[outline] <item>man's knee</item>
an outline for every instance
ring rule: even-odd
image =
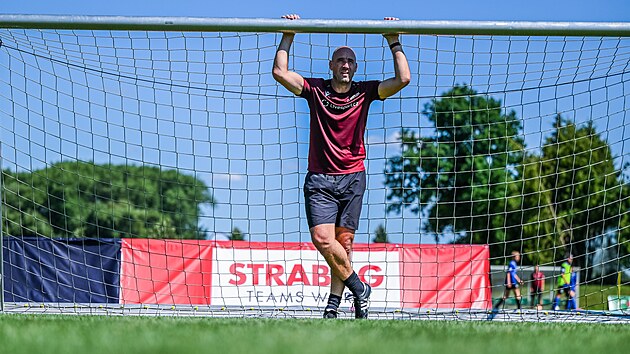
[[[330,227],[325,226],[327,225],[318,225],[311,228],[311,239],[313,243],[317,248],[321,250],[330,248],[335,240],[335,235],[334,230]]]
[[[351,255],[354,238],[354,230],[349,229],[342,227],[337,227],[335,231],[336,235],[335,236],[336,241],[340,243],[346,252],[346,253]]]

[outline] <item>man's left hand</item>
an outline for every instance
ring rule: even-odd
[[[399,35],[396,33],[392,34],[383,34],[383,35],[388,42],[388,44],[391,44],[396,42],[399,41]],[[384,20],[387,21],[397,21],[400,19],[396,17],[385,17]]]

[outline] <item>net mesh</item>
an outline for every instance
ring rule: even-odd
[[[266,306],[286,306],[309,311],[323,304],[282,300],[262,301],[255,295],[259,284],[297,296],[288,279],[305,289],[315,288],[323,260],[305,245],[310,241],[301,188],[307,169],[309,113],[305,100],[293,96],[274,81],[270,73],[280,34],[267,33],[25,30],[4,29],[0,31],[0,120],[4,289],[6,303],[88,303],[141,303],[191,306],[220,292],[222,301],[203,304],[258,312]],[[388,314],[405,308],[404,265],[377,252],[420,245],[487,245],[488,277],[494,299],[502,296],[506,265],[513,249],[522,253],[519,273],[526,281],[535,263],[545,268],[544,307],[549,309],[555,296],[560,262],[571,252],[579,279],[578,306],[587,310],[627,309],[630,225],[629,142],[630,39],[622,37],[565,37],[406,35],[401,40],[412,71],[412,83],[393,97],[372,104],[367,125],[367,189],[355,243],[364,244],[366,266],[379,261],[399,283],[385,284],[376,306]],[[328,61],[333,50],[340,45],[352,46],[360,63],[354,80],[384,80],[394,75],[391,54],[382,36],[357,34],[298,34],[290,54],[291,68],[305,77],[329,77]],[[164,261],[135,264],[135,246]],[[462,308],[453,298],[411,307]],[[183,279],[156,280],[153,275],[179,268]],[[272,260],[280,249],[284,274],[275,279]],[[250,287],[234,294],[228,281],[238,282],[241,273]],[[53,291],[42,284],[30,288],[29,275],[57,284]],[[181,296],[166,288],[176,283],[189,287]],[[448,263],[434,263],[436,269],[457,268],[455,257]],[[67,268],[54,265],[58,255],[71,260]],[[369,267],[364,276],[378,282],[378,273]],[[475,290],[489,286],[471,282],[462,287]],[[204,255],[205,240],[214,247],[211,255]],[[463,286],[454,282],[446,290],[456,292]],[[419,286],[416,292],[444,290]],[[528,282],[522,287],[524,299],[529,295]],[[214,259],[206,266],[202,261],[205,256]],[[100,283],[101,291],[87,290]],[[201,294],[189,289],[199,284]],[[491,298],[481,308],[488,311]]]

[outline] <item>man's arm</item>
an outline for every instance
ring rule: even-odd
[[[380,98],[384,99],[393,95],[400,91],[403,88],[408,85],[411,79],[411,75],[407,59],[403,51],[399,41],[399,34],[388,34],[384,35],[391,49],[393,57],[395,76],[383,81],[379,84],[378,91]],[[386,17],[385,20],[399,20],[396,18],[390,17]]]
[[[281,84],[288,90],[297,95],[301,94],[303,87],[304,80],[302,76],[295,72],[289,71],[288,67],[289,57],[289,51],[294,39],[295,33],[284,33],[275,56],[272,73],[275,80]],[[299,15],[286,15],[282,17],[291,20],[299,19]]]
[[[565,284],[569,284],[570,286],[571,274],[567,269],[565,269],[563,270],[563,274],[562,276],[565,281]]]

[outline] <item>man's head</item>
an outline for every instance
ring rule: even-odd
[[[336,82],[345,84],[350,83],[357,69],[356,55],[350,47],[343,46],[337,48],[333,53],[332,58],[329,63],[329,67],[332,72],[333,78]]]
[[[535,273],[536,272],[539,272],[539,266],[537,263],[534,268]]]
[[[511,252],[513,259],[517,262],[521,261],[520,260],[520,253],[517,251],[512,251],[512,254]]]
[[[567,262],[570,264],[572,264],[573,258],[572,254],[568,253],[566,259],[567,257]]]

